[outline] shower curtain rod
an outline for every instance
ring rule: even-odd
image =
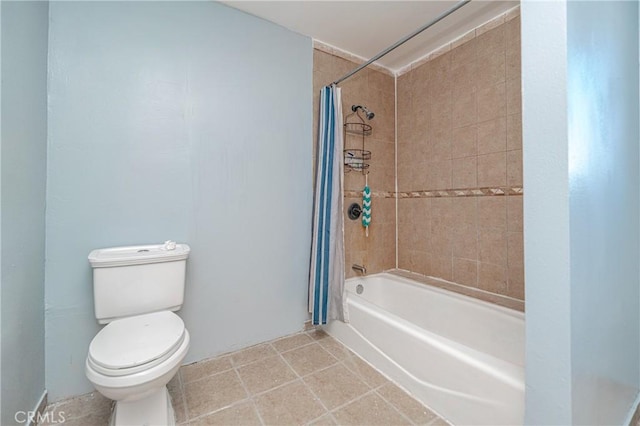
[[[370,59],[342,77],[333,82],[334,85],[337,85],[384,56],[395,49],[416,36],[456,11],[467,4],[471,2],[471,0],[462,0],[449,10],[440,15],[428,23],[382,51]]]

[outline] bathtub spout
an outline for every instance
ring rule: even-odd
[[[352,266],[352,270],[359,271],[364,275],[366,274],[366,267],[362,265],[354,264]]]

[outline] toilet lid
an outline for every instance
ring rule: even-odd
[[[174,352],[184,339],[185,328],[182,319],[172,312],[164,311],[116,320],[111,322],[98,333],[90,344],[89,357],[95,364],[108,369],[127,369],[149,363],[159,358],[165,357],[169,354]]]

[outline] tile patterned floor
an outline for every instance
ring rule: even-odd
[[[185,425],[392,425],[448,425],[445,421],[419,403],[334,339],[320,331],[309,331],[258,345],[223,356],[184,366],[168,386],[176,413],[178,424]],[[66,426],[107,426],[110,410],[110,402],[98,394],[94,393],[73,400],[61,402],[48,407],[49,411],[66,411]]]

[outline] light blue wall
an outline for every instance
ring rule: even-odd
[[[524,208],[527,333],[526,370],[526,424],[622,424],[629,419],[640,385],[640,305],[639,237],[638,114],[638,2],[543,2],[527,1],[522,3],[523,137],[525,203]]]
[[[275,25],[212,2],[52,2],[50,9],[49,133],[46,296],[47,385],[52,401],[93,390],[82,371],[89,343],[99,329],[93,311],[91,272],[86,257],[91,249],[108,246],[160,242],[171,239],[191,244],[192,254],[188,264],[187,293],[182,315],[193,339],[187,363],[299,330],[307,316],[306,303],[311,211],[311,157],[312,41]]]
[[[524,225],[525,258],[526,346],[526,394],[525,423],[533,425],[571,424],[571,390],[570,364],[571,360],[569,246],[568,164],[567,139],[568,135],[566,85],[566,8],[563,2],[547,2],[525,1],[521,6],[523,128]]]
[[[45,198],[46,172],[47,100],[47,48],[48,4],[44,2],[2,2],[1,30],[2,34],[2,61],[1,194],[1,243],[2,247],[1,296],[1,387],[2,399],[0,424],[5,425],[15,424],[14,415],[17,410],[28,411],[35,407],[43,394],[45,386],[44,313]]]
[[[572,406],[574,424],[623,424],[640,387],[640,361],[639,250],[639,203],[638,146],[639,142],[638,73],[638,2],[567,2],[569,133],[569,164],[571,243]]]

